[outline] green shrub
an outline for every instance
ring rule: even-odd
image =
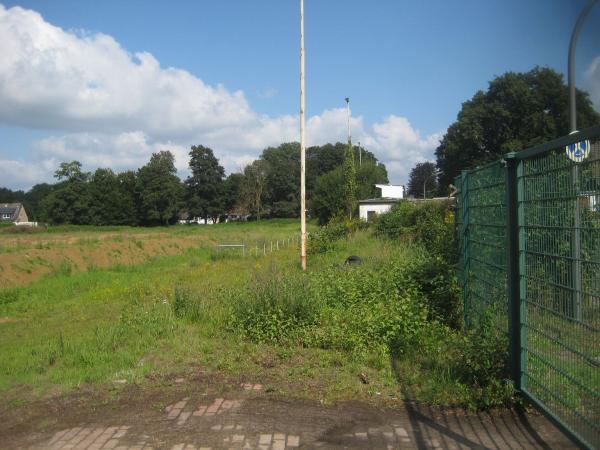
[[[387,350],[393,341],[399,347],[410,343],[421,327],[425,326],[427,310],[417,285],[411,277],[407,265],[394,261],[376,267],[350,267],[343,269],[332,269],[317,275],[313,281],[312,292],[318,304],[322,306],[319,316],[319,329],[317,333],[306,338],[307,343],[326,348],[337,348],[356,353],[366,353],[370,350]]]
[[[429,308],[429,319],[438,320],[454,328],[461,328],[462,322],[461,312],[462,306],[460,300],[455,268],[456,258],[456,242],[455,238],[453,205],[449,202],[431,202],[417,203],[406,201],[395,205],[390,212],[380,216],[376,223],[376,234],[394,239],[407,239],[415,242],[422,246],[427,256],[423,257],[413,268],[412,274],[425,297]]]
[[[369,225],[359,219],[350,220],[343,218],[334,218],[326,225],[319,228],[316,232],[309,234],[308,247],[309,253],[324,253],[333,250],[336,242],[347,237],[358,230],[364,228]]]
[[[456,274],[455,267],[437,255],[436,257],[424,257],[421,259],[416,259],[411,274],[427,302],[429,314],[428,320],[436,320],[455,329],[461,329],[463,320],[462,309],[462,302]]]
[[[408,201],[402,201],[397,204],[387,213],[378,216],[375,226],[376,235],[394,239],[412,240],[423,245],[431,255],[440,256],[450,263],[454,263],[456,259],[454,220],[453,204],[449,201],[416,203]]]
[[[230,328],[255,342],[288,342],[296,340],[302,333],[302,329],[307,327],[314,323],[316,316],[316,307],[309,292],[307,278],[302,274],[283,274],[272,268],[266,275],[255,275],[248,284],[246,289],[241,292],[235,302],[231,313]]]
[[[479,322],[477,326],[467,332],[464,338],[461,354],[454,369],[458,374],[461,380],[473,390],[474,407],[478,409],[484,409],[507,405],[513,401],[513,391],[506,381],[509,377],[508,336],[494,324],[491,314],[486,314]]]

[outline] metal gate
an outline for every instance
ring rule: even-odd
[[[600,125],[521,152],[507,154],[504,159],[463,173],[457,179],[457,229],[460,254],[459,272],[464,294],[465,323],[469,326],[475,322],[483,311],[491,311],[496,317],[496,323],[508,336],[511,372],[515,388],[546,414],[576,441],[589,448],[600,448]]]

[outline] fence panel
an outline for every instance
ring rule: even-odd
[[[562,138],[540,147],[509,155],[509,174],[503,160],[463,173],[455,180],[458,191],[457,229],[460,254],[459,276],[463,289],[466,325],[472,325],[486,311],[493,311],[497,325],[508,333],[515,386],[577,441],[590,448],[600,448],[600,126],[577,135]],[[567,157],[564,146],[584,139],[592,143],[585,159],[575,162]]]
[[[466,323],[471,326],[486,312],[494,315],[497,326],[507,331],[507,310],[508,306],[507,287],[507,247],[506,224],[505,165],[501,162],[496,162],[463,174],[460,183],[462,189],[460,202],[461,208],[462,237],[461,258],[462,280],[469,287],[463,291]]]
[[[600,201],[600,143],[597,138],[592,141],[592,150],[584,161],[575,163],[566,157],[564,146],[524,160],[519,178],[523,187],[519,207],[523,212],[520,230],[523,265],[521,269],[521,300],[524,304],[526,317],[520,318],[527,339],[522,343],[524,365],[522,369],[522,389],[560,419],[562,423],[590,445],[600,447]]]

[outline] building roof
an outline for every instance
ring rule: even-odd
[[[369,199],[359,200],[358,204],[388,204],[397,203],[403,199],[395,198],[375,198],[373,199]]]
[[[12,215],[11,216],[10,220],[16,220],[19,214],[20,209],[22,208],[22,204],[20,203],[3,203],[1,204],[0,205],[0,215],[8,214]]]

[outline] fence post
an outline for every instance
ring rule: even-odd
[[[519,192],[517,168],[519,164],[515,153],[511,152],[505,156],[506,166],[506,188],[507,222],[506,231],[508,256],[507,260],[508,276],[507,281],[508,287],[509,339],[509,346],[510,372],[516,390],[521,390],[521,317],[520,278],[521,274],[520,265],[519,232]]]
[[[470,256],[469,249],[469,238],[468,234],[469,226],[469,203],[468,198],[469,194],[468,177],[468,171],[464,169],[461,173],[461,188],[460,195],[462,220],[462,224],[460,240],[462,242],[461,255],[461,269],[463,280],[463,301],[464,321],[467,328],[469,328],[471,324],[470,315],[471,314],[469,300],[469,260]]]

